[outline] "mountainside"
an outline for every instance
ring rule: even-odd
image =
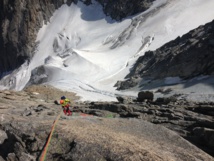
[[[38,0],[23,0],[25,1],[17,0],[2,0],[0,3],[0,40],[0,48],[1,52],[0,57],[0,78],[5,74],[15,69],[25,62],[26,60],[30,61],[35,52],[38,42],[36,42],[36,37],[40,28],[45,24],[49,22],[51,17],[56,10],[64,4],[70,5],[73,2],[77,3],[77,0],[44,0],[46,1]],[[154,0],[138,1],[131,2],[130,0],[117,1],[113,1],[109,0],[105,1],[99,0],[99,2],[103,5],[105,13],[110,16],[114,19],[120,20],[125,17],[141,12],[149,8],[149,7]],[[82,2],[86,3],[84,4],[90,5],[92,0],[87,0]]]
[[[214,161],[214,92],[213,88],[214,76],[214,17],[214,0],[88,0],[1,0],[0,5],[0,109],[0,161],[35,161],[40,159],[43,151],[47,150],[46,161],[75,161],[79,160],[108,161],[136,161],[140,160],[149,161]],[[71,102],[72,116],[65,116],[58,100],[65,95]],[[51,126],[56,122],[56,127]],[[45,148],[47,141],[49,146]],[[190,101],[192,96],[194,101]]]
[[[0,76],[5,72],[10,71],[18,67],[33,56],[34,52],[34,47],[36,46],[35,42],[37,34],[39,30],[43,25],[43,23],[47,24],[50,18],[53,14],[55,10],[64,4],[64,0],[57,0],[59,1],[52,0],[48,0],[44,1],[40,0],[23,0],[25,1],[19,0],[2,0],[0,3],[0,27],[1,25],[0,32],[0,48],[1,52],[0,57]],[[73,0],[67,0],[67,4],[70,5]]]
[[[179,77],[182,79],[188,79],[203,75],[214,75],[214,21],[213,21],[205,25],[199,27],[193,30],[181,37],[179,37],[172,41],[166,44],[160,48],[154,51],[150,51],[146,52],[144,56],[139,57],[136,63],[130,71],[129,75],[126,76],[127,80],[123,82],[118,82],[118,89],[127,89],[141,84],[141,78],[150,80],[163,79],[167,77]]]
[[[52,87],[44,86],[33,86],[20,92],[8,91],[0,91],[0,161],[34,161],[40,158],[54,121],[59,116],[61,117],[56,123],[55,129],[51,138],[46,157],[46,161],[81,160],[101,160],[105,161],[114,160],[131,160],[135,161],[142,160],[149,161],[153,160],[158,161],[184,160],[193,161],[199,160],[208,161],[212,161],[214,158],[184,139],[183,137],[187,138],[201,148],[213,155],[214,135],[213,116],[214,109],[211,104],[195,104],[191,102],[174,101],[167,104],[155,102],[146,103],[138,102],[131,102],[127,103],[117,102],[102,102],[74,103],[77,98],[74,94],[58,90]],[[65,116],[62,112],[61,107],[53,103],[55,99],[57,99],[64,93],[68,98],[72,100],[73,116]],[[207,110],[202,111],[205,107]],[[202,110],[200,114],[198,112]]]
[[[76,93],[84,100],[96,100],[114,101],[117,94],[124,95],[131,95],[136,96],[136,92],[142,89],[136,88],[130,92],[124,92],[116,91],[114,84],[119,80],[123,80],[140,56],[144,55],[146,51],[153,51],[179,36],[180,36],[201,25],[213,20],[214,12],[212,8],[214,1],[208,0],[205,3],[201,0],[194,1],[190,0],[184,0],[174,1],[176,0],[144,1],[141,5],[140,1],[135,1],[131,6],[131,1],[121,2],[123,1],[92,1],[88,0],[86,1],[76,1],[69,6],[65,4],[60,7],[56,10],[48,23],[43,25],[37,34],[34,51],[34,56],[27,62],[26,62],[0,80],[0,89],[11,89],[20,90],[32,84],[39,84],[44,83],[64,90],[68,90]],[[198,18],[189,23],[194,17]],[[121,21],[114,20],[119,18]],[[121,6],[117,7],[119,2]]]

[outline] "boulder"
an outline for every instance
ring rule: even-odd
[[[119,101],[118,102],[125,104],[133,103],[133,99],[131,97],[125,96],[119,96],[115,98]]]
[[[146,100],[149,101],[153,101],[154,97],[154,96],[153,92],[147,91],[142,91],[138,93],[137,101],[140,102],[145,102]]]
[[[169,104],[171,102],[176,102],[177,100],[177,98],[172,96],[170,97],[161,97],[157,98],[155,102],[158,104]]]
[[[197,127],[193,129],[194,136],[196,136],[197,137],[199,142],[204,145],[214,148],[214,129],[205,128],[201,127]]]
[[[34,156],[27,154],[23,152],[22,152],[20,157],[19,158],[20,160],[27,161],[36,161],[36,158]]]
[[[7,157],[7,160],[12,161],[16,161],[16,155],[13,153],[9,153]]]

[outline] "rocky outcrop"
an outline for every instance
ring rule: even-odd
[[[84,107],[88,107],[89,109],[82,111],[89,114],[93,114],[100,117],[109,117],[135,118],[148,121],[152,123],[164,126],[169,129],[174,131],[183,137],[187,139],[196,145],[209,153],[214,156],[214,146],[213,142],[214,132],[213,134],[214,126],[214,116],[213,118],[214,107],[213,103],[197,103],[179,100],[176,99],[176,97],[160,98],[153,102],[142,102],[144,103],[137,102],[137,98],[130,102],[131,98],[126,97],[126,99],[130,101],[125,101],[125,96],[123,98],[123,104],[120,100],[119,103],[106,103],[98,102],[91,104],[84,104]],[[210,109],[207,111],[206,113],[206,109]],[[109,111],[108,113],[105,111]]]
[[[168,77],[179,77],[183,79],[187,79],[195,77],[201,75],[214,75],[214,54],[213,56],[214,48],[214,20],[212,22],[193,30],[181,37],[179,37],[163,46],[155,51],[146,52],[144,56],[139,57],[139,58],[133,68],[132,67],[130,74],[125,78],[128,78],[127,81],[117,83],[117,87],[121,90],[130,88],[137,85],[141,80],[141,78],[153,80],[156,79],[160,79]]]
[[[28,0],[2,0],[0,3],[0,45],[1,54],[0,55],[0,77],[4,72],[9,71],[14,69],[33,56],[34,52],[34,48],[36,48],[37,43],[36,45],[35,41],[38,30],[42,27],[43,23],[47,23],[55,10],[61,6],[65,1],[69,6],[73,0],[66,0],[68,1],[60,0]]]
[[[105,14],[110,16],[114,19],[117,20],[121,20],[126,17],[129,16],[142,12],[148,9],[151,5],[154,0],[134,0],[136,1],[128,0],[96,0],[101,3],[104,9]]]
[[[209,161],[214,159],[211,156],[204,152],[181,137],[188,136],[199,141],[199,143],[203,141],[203,146],[208,147],[213,147],[213,117],[200,114],[193,112],[198,106],[202,107],[202,104],[198,104],[183,102],[172,102],[165,105],[156,104],[156,102],[145,103],[140,103],[124,97],[130,101],[122,103],[114,102],[80,102],[71,105],[75,107],[72,116],[66,116],[62,115],[56,125],[46,156],[46,160],[137,160],[155,160],[159,161],[176,160],[202,160]],[[39,160],[54,120],[62,112],[61,107],[53,103],[55,99],[62,95],[62,92],[52,87],[44,86],[33,86],[25,89],[25,91],[18,92],[10,91],[0,91],[0,161],[22,160],[27,161]],[[73,93],[63,93],[69,98],[76,99]],[[212,104],[207,104],[211,109]],[[213,148],[209,149],[213,152]]]
[[[153,101],[154,97],[154,94],[152,92],[148,91],[142,91],[138,93],[138,97],[137,100],[139,102],[152,101]]]

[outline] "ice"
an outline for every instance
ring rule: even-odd
[[[178,0],[157,0],[149,10],[131,17],[126,18],[119,22],[114,21],[103,13],[101,5],[97,1],[92,1],[92,5],[86,6],[80,1],[76,4],[71,4],[71,6],[63,5],[54,13],[49,23],[43,25],[37,36],[38,47],[32,60],[1,80],[0,83],[0,89],[12,89],[21,90],[28,84],[31,79],[31,72],[40,66],[44,73],[34,73],[37,82],[42,81],[43,83],[51,85],[60,89],[74,92],[84,100],[88,100],[95,101],[99,100],[106,101],[115,100],[115,94],[128,94],[137,95],[138,88],[133,89],[133,91],[122,92],[116,91],[115,83],[119,80],[123,80],[139,56],[143,55],[147,50],[154,50],[177,37],[182,35],[193,29],[214,19],[213,0]],[[178,79],[167,78],[165,83],[178,83]]]

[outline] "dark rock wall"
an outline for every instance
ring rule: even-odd
[[[146,10],[149,8],[154,0],[134,0],[136,1],[130,0],[96,0],[101,3],[104,9],[105,14],[110,16],[114,19],[116,20],[120,20],[128,16],[130,16]]]
[[[25,60],[29,59],[33,56],[34,52],[34,47],[36,46],[35,41],[38,30],[43,26],[43,22],[47,23],[55,10],[64,4],[64,0],[1,0],[0,5],[0,61],[0,79],[3,73],[3,72],[10,71],[20,66]],[[113,19],[120,20],[125,17],[141,12],[147,9],[151,5],[153,0],[138,0],[134,1],[128,0],[97,0],[102,4],[104,8],[104,12],[108,15],[110,15]],[[77,2],[77,0],[68,0],[65,2],[69,5],[73,2]],[[91,0],[84,0],[83,2],[87,5],[91,5]]]
[[[146,60],[148,62],[145,67],[137,70],[142,76],[145,75],[151,76],[155,78],[162,78],[170,76],[179,76],[182,78],[191,78],[200,75],[204,74],[205,75],[209,75],[214,74],[214,20],[212,22],[193,30],[187,34],[180,38],[180,37],[168,43],[159,49],[153,52],[147,53],[145,57],[138,58],[139,65]],[[136,63],[135,69],[137,69],[137,65]],[[141,62],[139,60],[143,60]]]
[[[64,4],[64,0],[1,0],[0,5],[0,46],[0,78],[2,73],[14,69],[23,63],[26,59],[30,58],[33,54],[32,50],[35,43],[36,36],[38,32],[39,28],[42,28],[43,22],[47,23],[50,17],[52,16],[53,12],[63,4]],[[67,0],[67,4],[70,5],[73,0]]]
[[[214,20],[212,22],[193,30],[181,37],[179,37],[163,46],[155,51],[150,51],[145,53],[145,55],[139,58],[127,77],[127,81],[123,82],[117,82],[118,89],[126,89],[137,85],[141,78],[157,79],[161,79],[167,77],[174,77],[178,76],[184,79],[192,78],[196,76],[203,75],[214,75]]]

